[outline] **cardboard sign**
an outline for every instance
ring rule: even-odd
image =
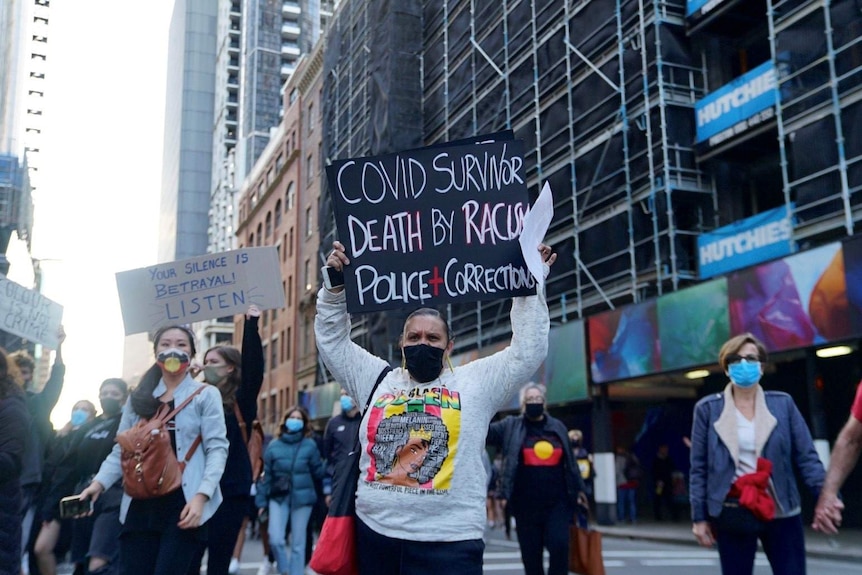
[[[0,274],[0,329],[18,336],[29,341],[38,343],[50,349],[57,349],[59,343],[57,337],[63,314],[63,307],[35,290],[22,286]]]
[[[436,306],[450,302],[499,299],[535,293],[536,283],[526,266],[518,241],[529,202],[524,174],[523,143],[518,139],[456,146],[437,146],[382,156],[334,161],[327,169],[339,238],[351,263],[344,269],[348,311],[353,313],[405,307]]]
[[[152,331],[166,325],[181,324],[244,313],[252,303],[262,310],[284,308],[285,302],[276,247],[269,247],[249,248],[208,255],[116,273],[116,277],[126,335]]]

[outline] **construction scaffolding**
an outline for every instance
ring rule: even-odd
[[[525,171],[533,198],[546,181],[553,190],[555,214],[547,238],[559,256],[546,288],[553,322],[564,322],[680,289],[699,281],[697,236],[772,207],[795,206],[795,237],[803,248],[852,233],[860,214],[858,193],[862,179],[862,138],[847,137],[862,130],[860,1],[718,1],[720,19],[692,28],[685,0],[466,0],[397,2],[344,0],[336,14],[326,47],[324,102],[325,155],[332,159],[384,153],[509,129],[525,142]],[[773,116],[749,133],[706,151],[696,145],[696,102],[763,61],[773,61],[780,71],[780,102]],[[449,311],[458,353],[510,338],[507,301],[452,305]],[[361,318],[356,331],[358,341],[385,358],[397,336],[401,318]],[[323,260],[335,234],[331,205],[325,192],[321,206]]]

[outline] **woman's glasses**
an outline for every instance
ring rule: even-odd
[[[746,355],[742,356],[733,354],[735,355],[729,355],[727,359],[727,364],[729,365],[741,362],[743,360],[749,363],[756,362],[760,362],[759,356],[755,355]]]

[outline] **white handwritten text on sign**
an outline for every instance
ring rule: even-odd
[[[373,311],[409,305],[436,305],[449,302],[494,299],[535,293],[535,281],[527,269],[517,240],[530,204],[524,177],[521,140],[508,140],[481,144],[426,148],[385,156],[337,161],[327,168],[339,235],[352,262],[345,274],[349,312]]]

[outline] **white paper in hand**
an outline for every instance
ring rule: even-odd
[[[542,257],[537,248],[543,241],[553,216],[553,199],[549,185],[546,181],[538,198],[523,220],[523,227],[519,239],[521,250],[528,268],[536,280],[539,288],[544,288],[544,274]]]

